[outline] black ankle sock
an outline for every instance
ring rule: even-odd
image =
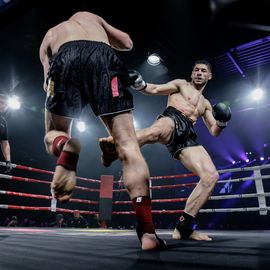
[[[176,225],[176,229],[180,232],[181,238],[182,239],[186,240],[190,238],[190,236],[193,232],[192,226],[195,219],[194,217],[184,212],[181,216],[177,224]]]

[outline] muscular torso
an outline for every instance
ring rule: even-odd
[[[46,80],[49,68],[49,58],[57,53],[61,45],[65,43],[70,41],[83,40],[96,41],[105,43],[112,46],[114,48],[116,47],[120,49],[130,49],[132,46],[132,42],[129,38],[128,35],[118,30],[111,26],[107,23],[100,17],[94,14],[86,12],[79,12],[74,15],[68,20],[63,22],[52,28],[47,32],[44,38],[40,47],[40,59],[43,65],[44,71],[44,80],[43,87],[46,92],[47,88],[47,84]],[[127,38],[128,48],[125,47]]]
[[[103,42],[109,44],[108,37],[104,29],[101,25],[95,18],[91,19],[91,17],[84,18],[81,16],[75,19],[66,21],[62,23],[51,29],[50,35],[48,36],[49,40],[49,48],[52,54],[52,55],[56,53],[61,45],[67,42],[77,40],[87,40],[98,41]]]
[[[193,121],[194,123],[196,122],[198,117],[203,115],[205,111],[206,107],[206,100],[202,94],[197,90],[194,87],[191,83],[184,81],[181,84],[180,88],[180,92],[175,93],[168,96],[168,99],[167,106],[171,106],[175,108],[180,111]]]

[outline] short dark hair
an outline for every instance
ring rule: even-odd
[[[195,65],[199,64],[203,64],[207,66],[210,72],[212,73],[212,65],[207,60],[201,59],[196,61],[195,61],[193,65],[193,67],[194,69]]]

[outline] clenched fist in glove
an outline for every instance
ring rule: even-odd
[[[216,104],[213,107],[213,115],[214,117],[217,121],[217,126],[222,129],[226,127],[227,126],[227,122],[231,119],[231,110],[229,106],[228,106],[224,103],[221,102]]]
[[[146,82],[143,79],[140,73],[135,70],[129,70],[129,83],[131,88],[135,90],[141,91],[145,89],[147,86]]]

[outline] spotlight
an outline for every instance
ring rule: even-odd
[[[260,157],[260,160],[263,161],[264,161],[264,157]]]
[[[248,163],[249,161],[249,159],[246,159],[245,162]]]
[[[262,89],[258,88],[254,90],[253,90],[250,95],[253,100],[257,101],[261,100],[264,94],[264,91]]]
[[[9,96],[7,103],[8,103],[8,107],[15,110],[20,109],[21,105],[21,103],[18,97],[16,96],[11,96],[10,98]]]
[[[85,122],[81,121],[80,120],[77,124],[76,128],[77,126],[77,128],[80,132],[84,132],[86,129],[86,127]]]
[[[233,160],[232,163],[233,164],[235,164],[237,162]]]
[[[148,56],[147,61],[149,65],[156,66],[160,64],[161,60],[160,56],[157,54],[152,54]]]

